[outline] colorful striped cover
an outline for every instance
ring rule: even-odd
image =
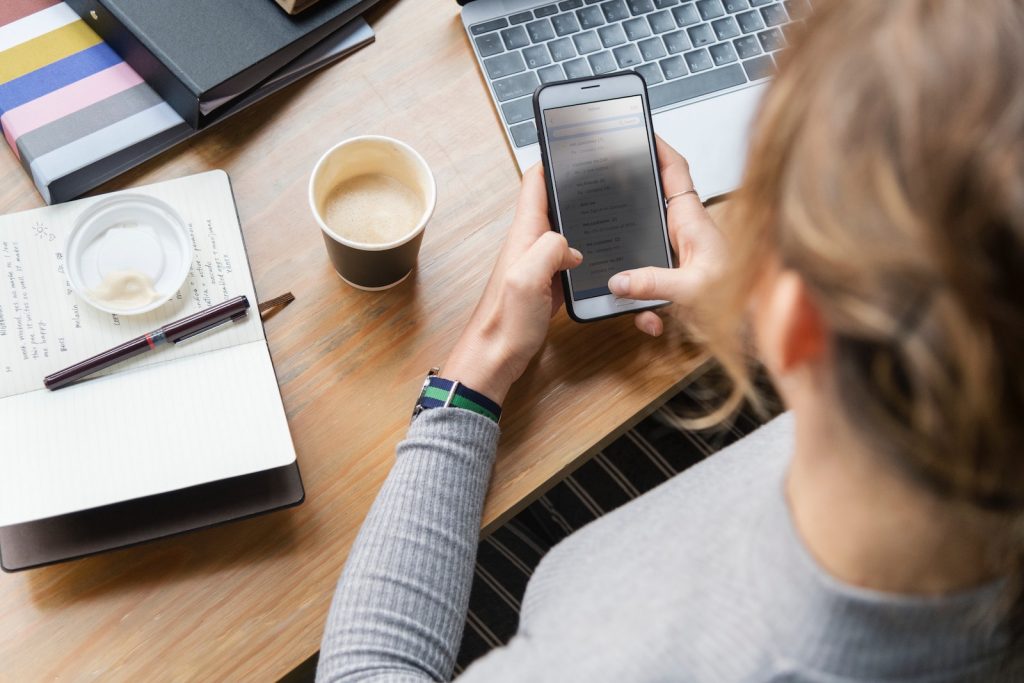
[[[47,203],[67,200],[91,188],[190,134],[187,124],[63,2],[55,0],[0,0],[0,124],[6,139]]]

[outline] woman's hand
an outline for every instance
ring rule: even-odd
[[[689,193],[674,198],[668,206],[668,226],[671,242],[677,258],[677,266],[673,268],[648,267],[621,272],[610,278],[608,285],[613,294],[620,297],[641,300],[664,300],[685,306],[693,302],[707,284],[719,276],[725,262],[725,240],[696,194]],[[694,188],[686,160],[676,150],[657,137],[657,149],[662,182],[666,197]],[[664,322],[655,311],[645,311],[636,315],[635,324],[642,332],[658,337],[664,331]]]
[[[582,254],[569,247],[564,237],[551,230],[547,214],[547,197],[543,172],[539,164],[524,173],[516,214],[487,286],[470,320],[443,369],[442,374],[449,379],[457,380],[500,404],[514,381],[519,378],[532,358],[540,348],[546,335],[550,320],[563,302],[559,271],[575,267],[582,262]]]

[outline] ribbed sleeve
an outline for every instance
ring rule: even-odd
[[[398,446],[396,460],[363,525],[340,578],[323,637],[317,681],[420,680],[448,680],[452,674],[467,610],[482,511],[499,433],[496,423],[467,410],[439,408],[423,412],[411,426],[406,439]]]

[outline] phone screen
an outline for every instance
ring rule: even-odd
[[[669,267],[660,207],[662,200],[656,181],[642,97],[636,95],[543,110],[550,168],[562,231],[569,244],[583,253],[583,263],[568,274],[574,299],[580,300],[610,294],[606,284],[612,275],[623,270],[646,266]]]

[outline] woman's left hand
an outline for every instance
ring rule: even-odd
[[[542,169],[538,163],[524,174],[515,217],[484,292],[471,317],[442,371],[445,378],[457,380],[500,404],[514,381],[519,378],[544,341],[551,318],[563,303],[559,271],[578,266],[583,261],[580,252],[569,247],[564,237],[551,230],[547,213],[547,197]]]

